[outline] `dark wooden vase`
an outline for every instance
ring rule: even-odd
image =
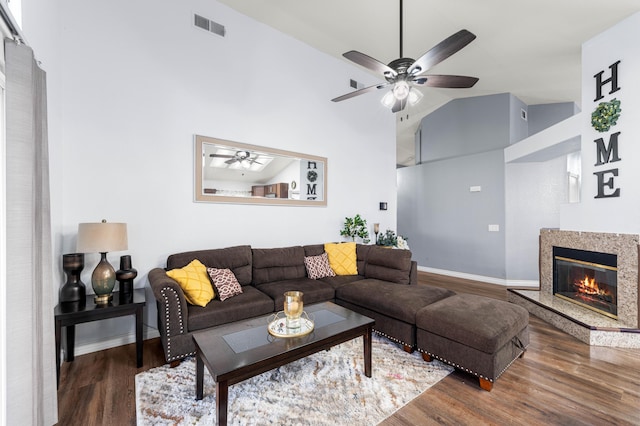
[[[85,285],[81,280],[81,272],[84,268],[84,253],[73,253],[71,254],[63,254],[63,269],[67,277],[66,281],[59,291],[59,301],[62,303],[84,303],[86,300],[86,289]]]
[[[133,281],[137,274],[137,270],[132,267],[131,255],[123,255],[120,259],[120,267],[118,271],[116,271],[116,278],[119,283],[119,293],[120,303],[133,303]]]

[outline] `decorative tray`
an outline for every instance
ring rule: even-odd
[[[307,313],[303,311],[303,315],[300,319],[301,326],[298,328],[287,328],[286,323],[286,318],[283,311],[280,311],[272,316],[268,325],[268,332],[275,337],[282,337],[286,338],[291,337],[297,337],[306,335],[312,332],[314,328],[314,322],[308,317]]]

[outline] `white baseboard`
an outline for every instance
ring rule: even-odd
[[[421,266],[417,266],[419,271],[454,277],[493,284],[509,287],[522,287],[535,288],[539,287],[539,281],[533,280],[513,280],[490,277],[466,273],[439,269]]]
[[[74,350],[74,356],[78,356],[103,350],[136,342],[135,332],[118,336],[114,336],[108,339],[102,339],[88,342],[78,345],[77,342]],[[157,329],[144,325],[143,326],[143,340],[159,337],[159,333]]]

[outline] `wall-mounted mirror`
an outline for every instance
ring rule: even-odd
[[[203,136],[195,135],[195,201],[234,203],[320,206],[327,206],[327,158],[274,149]]]

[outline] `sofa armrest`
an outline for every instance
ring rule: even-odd
[[[148,276],[150,285],[152,289],[158,305],[158,329],[164,341],[172,337],[188,333],[188,318],[187,303],[182,290],[178,283],[167,275],[164,269],[156,268],[149,272]]]
[[[418,278],[417,261],[411,261],[410,278],[410,280],[409,284],[412,285],[417,285],[418,283]]]

